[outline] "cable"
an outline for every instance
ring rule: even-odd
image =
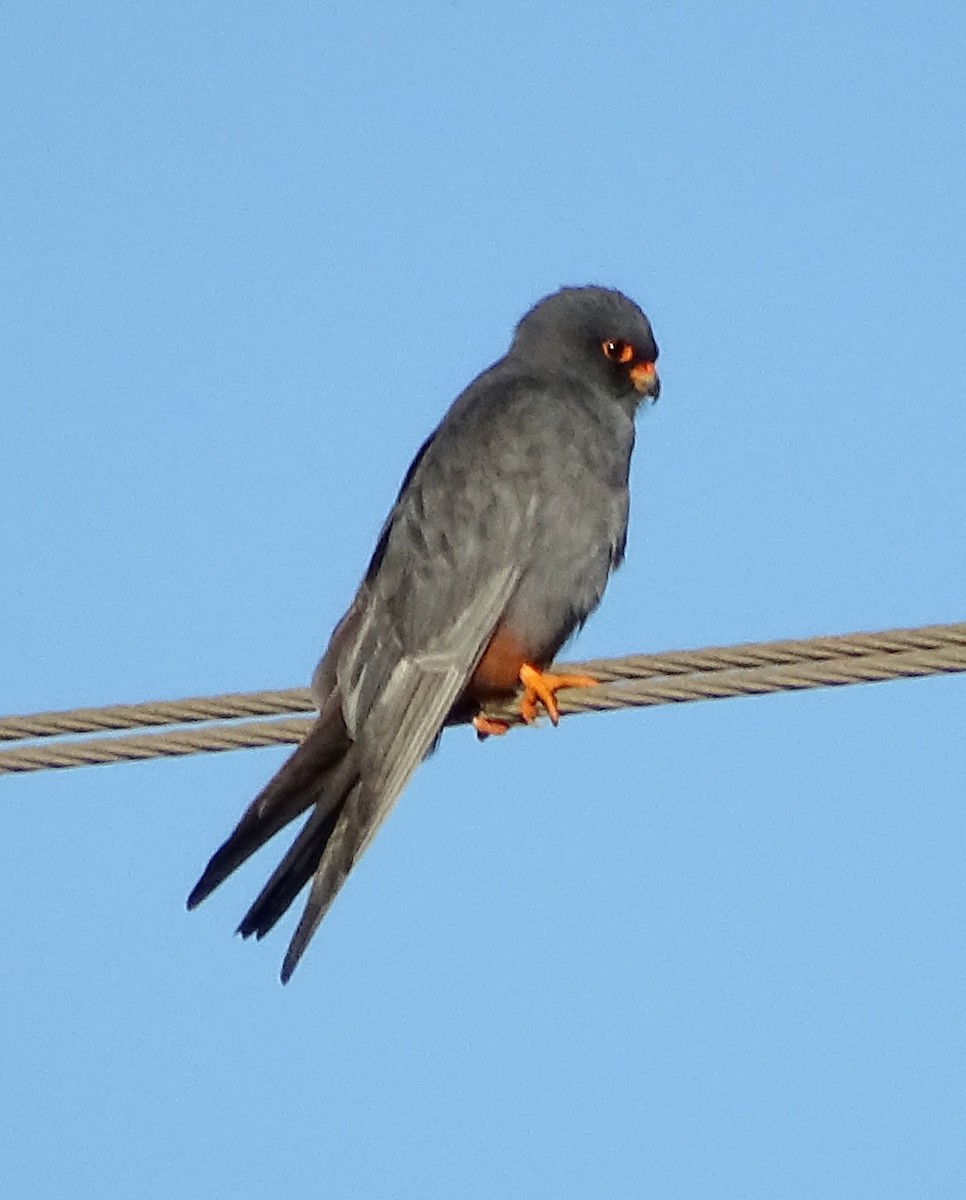
[[[83,708],[0,718],[0,741],[36,739],[88,732],[97,732],[233,719],[256,716],[270,716],[282,713],[304,713],[312,710],[313,705],[309,689],[302,688],[190,698],[178,701],[150,702],[94,708]]]
[[[585,673],[601,680],[600,686],[559,693],[561,715],[861,683],[966,671],[966,626],[965,622],[871,633],[735,645],[561,665],[559,671]],[[85,732],[206,723],[203,727],[170,729],[160,733],[26,745],[0,751],[0,773],[22,772],[299,742],[311,724],[312,716],[277,720],[239,721],[243,717],[306,713],[312,708],[307,689],[287,689],[151,703],[80,709],[0,719],[0,740],[38,740]],[[518,712],[512,700],[487,707],[486,714],[518,724]]]

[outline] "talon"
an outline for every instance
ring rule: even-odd
[[[482,741],[489,736],[501,736],[507,733],[510,727],[508,722],[495,718],[488,717],[479,712],[472,720],[472,724],[477,734],[478,739]]]
[[[555,697],[557,691],[569,688],[588,687],[597,686],[600,681],[588,676],[580,675],[555,675],[542,672],[528,663],[524,663],[519,672],[519,678],[525,689],[524,694],[520,702],[520,716],[528,724],[533,724],[538,714],[538,703],[542,705],[554,726],[559,723],[559,712]]]

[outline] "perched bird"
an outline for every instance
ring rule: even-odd
[[[562,645],[598,605],[610,573],[623,559],[628,517],[628,477],[636,411],[646,397],[658,397],[657,349],[648,320],[636,304],[618,291],[595,287],[564,288],[537,303],[519,322],[507,354],[468,385],[415,456],[379,537],[365,576],[314,674],[312,689],[320,714],[305,739],[247,809],[227,841],[216,851],[187,901],[192,909],[286,824],[312,809],[294,842],[240,923],[241,935],[265,936],[311,880],[306,907],[286,953],[280,976],[286,983],[337,892],[423,758],[433,749],[445,724],[471,720],[481,736],[504,732],[507,726],[480,713],[487,700],[513,694],[522,683],[521,716],[533,722],[541,705],[556,725],[556,690],[597,682],[545,671]]]

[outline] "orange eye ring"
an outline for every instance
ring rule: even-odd
[[[602,352],[609,360],[621,364],[627,364],[633,360],[635,353],[633,346],[628,342],[617,339],[607,339],[601,343]]]

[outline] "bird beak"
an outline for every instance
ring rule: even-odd
[[[640,362],[630,367],[629,372],[630,377],[636,390],[646,396],[652,397],[656,401],[660,392],[660,381],[653,362]]]

